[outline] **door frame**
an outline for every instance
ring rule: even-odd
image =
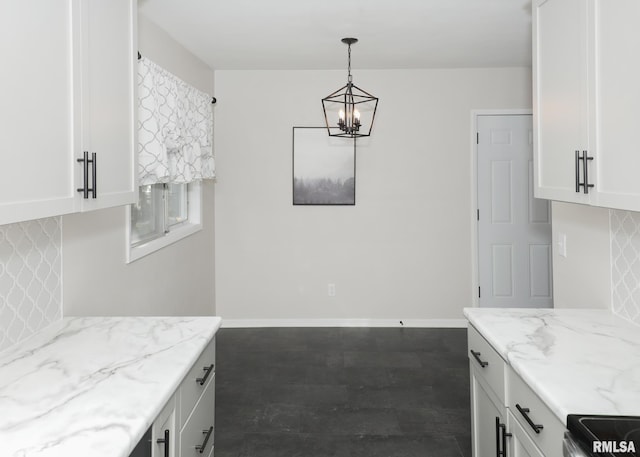
[[[477,200],[478,196],[478,168],[477,153],[478,147],[477,143],[478,123],[479,116],[497,116],[520,115],[533,115],[532,107],[522,109],[477,109],[471,110],[471,122],[470,143],[471,165],[471,193],[470,197],[471,207],[470,216],[472,229],[471,234],[471,266],[472,286],[471,307],[479,307],[478,289],[479,285],[479,263],[478,248],[479,244],[478,233],[478,225],[477,214],[478,204]]]

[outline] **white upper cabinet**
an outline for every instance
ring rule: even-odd
[[[7,0],[0,3],[0,57],[4,71],[0,72],[0,130],[2,134],[0,177],[0,225],[9,223],[129,203],[135,200],[134,154],[135,130],[134,106],[136,46],[136,0]],[[96,198],[85,199],[77,190],[83,183],[83,165],[76,160],[83,157],[83,151],[96,152]],[[93,185],[89,166],[89,188]]]
[[[86,200],[81,194],[80,203],[83,211],[128,204],[135,201],[134,151],[136,119],[134,113],[135,88],[137,83],[137,69],[136,2],[131,0],[83,0],[80,6],[82,47],[79,58],[81,71],[80,116],[81,147],[76,149],[76,159],[82,159],[86,150],[90,157],[96,152],[96,183],[92,179],[92,163],[89,167],[89,188],[96,187],[96,198],[90,193]],[[76,164],[77,189],[84,186],[84,171],[82,163]]]
[[[596,132],[596,152],[598,156],[597,169],[595,203],[599,206],[640,211],[640,85],[638,78],[640,71],[640,3],[636,0],[599,0],[595,6],[596,28],[596,65],[595,78],[598,83],[595,97],[597,113],[595,126]]]
[[[591,152],[589,130],[589,62],[587,46],[587,2],[583,0],[547,0],[537,2],[534,7],[533,66],[534,100],[534,168],[536,172],[534,182],[535,197],[572,202],[589,203],[590,195],[585,193],[581,185],[576,193],[576,182],[583,182],[582,160],[576,161],[576,150],[581,158],[584,151]]]
[[[637,142],[635,134],[640,123],[640,89],[633,75],[640,71],[640,59],[636,56],[640,43],[640,33],[636,26],[640,18],[640,6],[636,0],[536,0],[533,7],[534,154],[535,171],[534,190],[536,197],[541,198],[640,211],[640,181],[636,178],[640,167],[640,155],[635,150]]]
[[[74,85],[74,71],[72,12],[74,2],[67,0],[9,0],[0,2],[0,59],[3,68],[0,72],[0,130],[1,134],[0,173],[0,224],[54,215],[73,211],[75,206],[74,173]]]

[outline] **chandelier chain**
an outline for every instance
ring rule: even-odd
[[[352,82],[351,67],[351,44],[349,44],[348,47],[348,82],[350,83]]]

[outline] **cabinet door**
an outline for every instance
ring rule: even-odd
[[[82,46],[80,57],[82,72],[80,129],[82,133],[81,148],[75,150],[77,157],[81,158],[84,150],[96,154],[96,184],[97,198],[81,199],[81,211],[127,204],[135,201],[134,150],[136,121],[134,114],[135,89],[137,84],[137,73],[136,2],[131,0],[90,0],[81,2]],[[82,187],[83,177],[82,164],[76,164],[77,187]]]
[[[637,76],[640,71],[640,59],[637,54],[640,47],[640,34],[637,27],[640,22],[640,3],[636,0],[618,0],[614,1],[600,0],[596,2],[596,19],[597,65],[596,69],[598,118],[597,123],[597,184],[595,196],[597,205],[601,206],[640,211],[640,143],[638,135],[638,129],[640,125],[640,87]]]
[[[504,412],[506,408],[498,408],[491,399],[479,376],[475,372],[475,367],[470,370],[471,376],[471,408],[472,430],[472,455],[475,457],[491,457],[498,456],[498,447],[499,438],[496,420],[498,417],[500,423],[504,424],[506,419]]]
[[[576,191],[576,179],[582,179],[582,171],[576,176],[575,151],[590,151],[589,136],[589,85],[588,3],[584,0],[535,0],[533,8],[533,22],[534,158],[534,195],[539,198],[581,203],[588,203],[591,195]]]
[[[73,91],[74,61],[72,13],[78,1],[66,0],[5,0],[0,3],[0,59],[3,69],[0,73],[0,122],[2,134],[2,148],[0,166],[0,224],[4,224],[72,212],[75,204],[74,173]]]
[[[508,448],[507,457],[545,457],[545,455],[538,449],[512,414],[511,411],[508,411],[507,426],[509,432],[511,436],[508,440]],[[554,456],[546,456],[549,457],[561,457],[561,453]]]
[[[172,397],[152,425],[152,457],[176,457],[177,441],[178,436],[176,422],[175,398]]]

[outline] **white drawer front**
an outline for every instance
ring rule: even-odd
[[[561,422],[534,392],[514,371],[509,369],[509,377],[508,408],[527,434],[546,457],[561,457],[563,436],[566,429],[565,424]],[[542,428],[536,427],[541,424]],[[532,422],[530,424],[527,418]]]
[[[540,450],[531,439],[527,433],[512,413],[508,410],[507,417],[507,427],[511,435],[507,440],[508,442],[507,448],[508,448],[507,456],[512,457],[545,457]]]
[[[215,372],[215,337],[205,349],[195,364],[186,376],[179,389],[180,397],[180,427],[183,427],[191,412],[209,383],[214,378]],[[211,373],[207,376],[208,370]],[[206,375],[206,380],[202,383]]]
[[[484,338],[480,334],[471,324],[468,328],[468,355],[471,366],[476,368],[475,373],[484,380],[499,400],[501,405],[506,405],[505,383],[506,367],[506,363]]]
[[[215,377],[207,383],[203,394],[181,432],[180,439],[180,457],[199,457],[208,456],[214,444],[214,440],[215,398]]]

